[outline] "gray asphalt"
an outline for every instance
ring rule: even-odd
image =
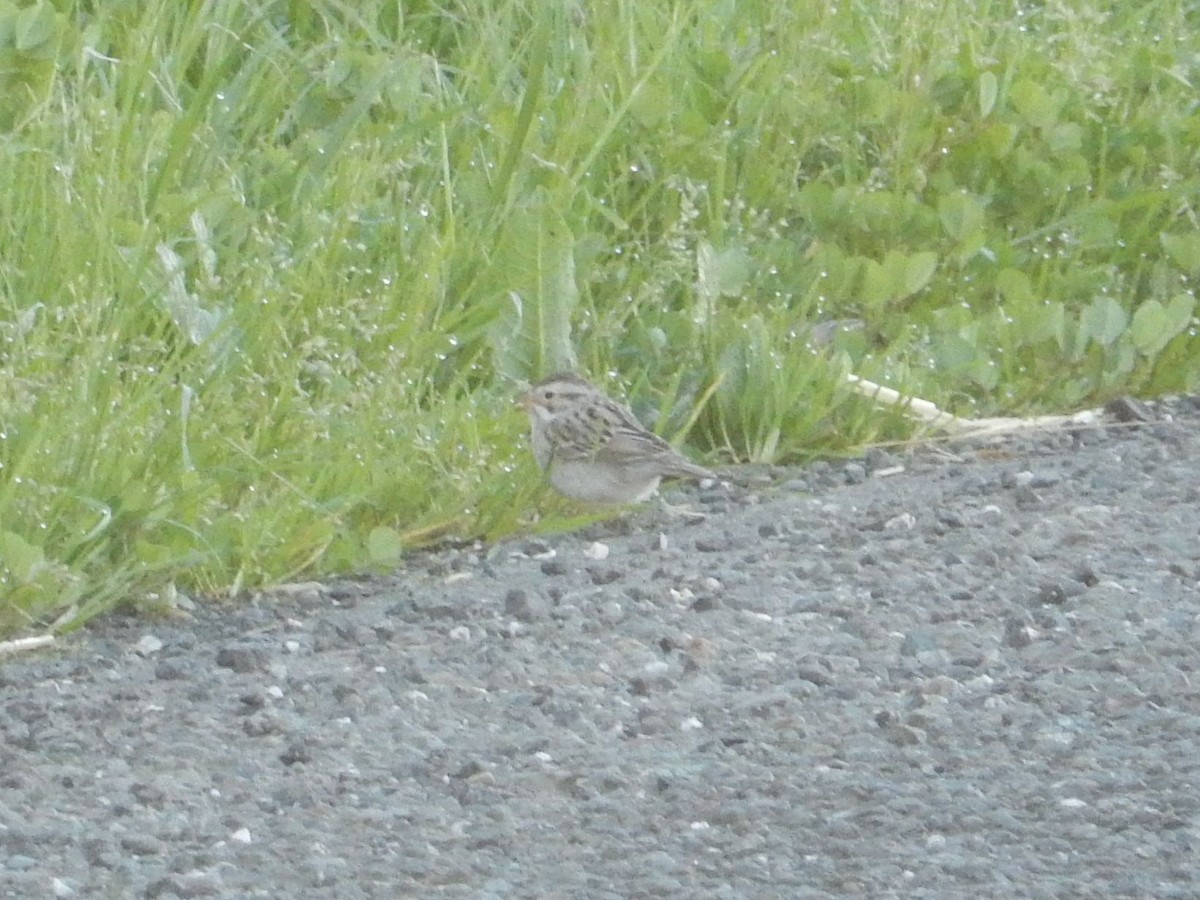
[[[0,660],[0,894],[9,897],[326,897],[351,898],[1200,897],[1200,405],[1181,399],[1153,410],[1159,421],[890,452],[800,469],[734,473],[741,483],[667,491],[705,517],[645,509],[583,531],[421,553],[386,580],[300,585],[238,604],[205,602],[174,618],[113,614],[47,652]]]

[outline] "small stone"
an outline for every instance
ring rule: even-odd
[[[248,673],[260,670],[265,667],[267,659],[265,652],[258,648],[240,647],[225,647],[218,651],[216,661],[218,667],[227,668],[239,673]]]
[[[1152,421],[1153,417],[1148,406],[1127,395],[1110,401],[1103,409],[1120,423],[1131,423],[1135,422],[1144,423]]]
[[[484,763],[477,760],[470,760],[462,765],[459,770],[453,773],[452,777],[460,779],[470,779],[478,777],[488,771]]]
[[[585,556],[590,559],[598,561],[606,560],[609,556],[610,552],[610,547],[606,544],[599,542],[593,542],[583,551]]]
[[[153,882],[146,887],[144,896],[153,900],[166,896],[172,896],[187,900],[200,897],[217,896],[223,893],[224,885],[221,879],[215,874],[194,871],[183,874],[173,874]]]
[[[889,470],[899,466],[897,458],[892,454],[881,448],[870,448],[865,452],[863,461],[867,469],[872,473],[877,473],[882,470]]]
[[[512,589],[506,594],[504,602],[505,614],[521,622],[528,623],[545,617],[548,612],[548,604],[542,596],[522,589]]]
[[[134,833],[122,837],[120,844],[122,848],[135,856],[159,856],[166,851],[166,845],[160,840],[148,834]]]
[[[155,678],[159,680],[181,680],[187,678],[189,674],[186,669],[177,662],[164,660],[158,663],[155,669]]]
[[[600,586],[610,584],[621,579],[624,574],[622,570],[615,568],[602,568],[592,567],[587,570],[593,585]]]
[[[936,512],[936,521],[941,525],[947,528],[956,529],[962,528],[966,525],[963,517],[956,511],[948,509],[941,509]]]
[[[865,482],[867,477],[867,472],[866,468],[862,463],[856,462],[850,462],[845,465],[843,469],[843,475],[844,483],[850,485],[856,485]]]
[[[827,687],[833,684],[833,680],[829,674],[822,670],[810,667],[797,669],[796,675],[799,679],[806,681],[819,687]]]
[[[1014,502],[1019,509],[1026,510],[1039,508],[1042,504],[1041,498],[1031,486],[1020,486],[1013,491]]]
[[[165,800],[165,792],[156,786],[143,783],[136,783],[131,786],[130,791],[140,804],[156,808],[161,808]]]
[[[933,637],[926,632],[916,631],[907,634],[904,638],[899,651],[902,656],[914,657],[920,654],[932,652],[937,650],[937,644]]]
[[[1064,580],[1053,582],[1047,582],[1040,585],[1036,599],[1039,603],[1055,605],[1060,605],[1084,592],[1086,586],[1081,582],[1073,580]]]
[[[893,725],[887,729],[887,739],[897,746],[913,746],[922,743],[925,739],[925,735],[921,730],[905,725]]]
[[[1061,477],[1058,473],[1045,471],[1033,473],[1028,486],[1035,489],[1051,487],[1055,486],[1061,481]]]
[[[260,712],[249,715],[243,722],[242,730],[248,737],[265,737],[284,733],[285,728],[282,721],[277,715],[267,712]]]
[[[279,757],[280,761],[289,767],[298,763],[306,763],[311,761],[311,753],[306,744],[302,741],[295,741]]]
[[[142,657],[147,657],[155,654],[162,650],[163,644],[162,640],[155,636],[148,634],[139,639],[134,648],[135,652]]]
[[[524,545],[519,555],[523,555],[533,559],[542,560],[550,559],[556,556],[556,550],[546,542],[541,540],[531,540]]]
[[[1026,622],[1016,617],[1010,617],[1005,621],[1004,644],[1014,648],[1019,649],[1029,646],[1032,642],[1035,631]]]

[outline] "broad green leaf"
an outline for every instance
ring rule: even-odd
[[[45,559],[43,548],[30,543],[17,533],[5,530],[0,532],[0,565],[8,569],[19,582],[26,583],[34,580]]]
[[[722,295],[734,297],[741,295],[744,291],[751,272],[751,260],[745,250],[740,247],[730,247],[719,252],[716,258],[716,266],[717,282]]]
[[[1083,132],[1081,126],[1076,123],[1059,122],[1045,132],[1046,141],[1052,151],[1056,154],[1066,154],[1080,149],[1083,139]]]
[[[14,4],[8,0],[0,0],[0,51],[7,51],[15,46],[15,33],[19,12]],[[5,52],[2,56],[9,56]]]
[[[870,259],[864,259],[862,266],[862,282],[860,290],[864,302],[870,306],[882,306],[891,300],[893,295],[893,281],[884,265]]]
[[[1138,306],[1131,320],[1131,336],[1134,344],[1139,351],[1147,355],[1153,355],[1160,351],[1170,339],[1165,330],[1166,314],[1163,305],[1155,299],[1151,299]]]
[[[1183,294],[1178,294],[1165,306],[1154,298],[1142,303],[1133,314],[1131,325],[1131,337],[1137,349],[1147,356],[1154,356],[1161,352],[1169,342],[1186,329],[1191,321],[1195,301],[1193,297]]]
[[[984,223],[984,204],[973,195],[963,192],[959,192],[943,197],[938,205],[939,218],[947,234],[956,241],[964,244],[975,241],[982,231]]]
[[[374,565],[382,567],[392,567],[399,563],[404,549],[403,542],[398,532],[391,528],[381,526],[373,528],[369,533],[367,540],[367,549],[370,560]]]
[[[985,71],[980,74],[978,88],[979,109],[981,118],[985,118],[990,115],[994,108],[998,94],[998,81],[994,73],[990,71]]]
[[[970,366],[975,362],[977,355],[977,347],[962,336],[955,334],[947,334],[937,344],[934,350],[934,361],[939,369],[952,372],[962,370]]]
[[[1017,269],[1007,268],[997,273],[996,280],[996,287],[1002,298],[1007,304],[1022,305],[1031,302],[1033,298],[1032,282],[1026,273]]]
[[[1136,364],[1137,360],[1137,351],[1131,340],[1120,340],[1111,348],[1106,353],[1107,360],[1102,379],[1105,384],[1114,385],[1123,383]]]
[[[924,288],[929,282],[937,267],[938,260],[935,253],[926,251],[913,254],[907,257],[904,265],[903,282],[903,297],[911,296]]]
[[[1028,306],[1022,309],[1015,324],[1024,345],[1035,344],[1052,340],[1061,350],[1066,344],[1066,309],[1062,303],[1055,301]]]
[[[1189,275],[1200,274],[1200,232],[1193,231],[1188,233],[1178,234],[1163,232],[1160,236],[1160,240],[1167,253],[1175,263]]]
[[[1172,337],[1176,336],[1184,332],[1191,324],[1195,310],[1196,300],[1194,296],[1182,292],[1173,296],[1166,306],[1166,320],[1165,327]]]
[[[1110,347],[1126,331],[1129,319],[1128,315],[1116,300],[1108,296],[1103,296],[1096,299],[1082,311],[1080,318],[1080,327],[1083,335],[1104,347]]]
[[[1031,79],[1021,79],[1014,83],[1009,93],[1014,107],[1027,122],[1039,130],[1045,131],[1053,127],[1057,122],[1060,110],[1065,99],[1065,91],[1051,95],[1043,85]]]
[[[972,380],[984,390],[991,391],[998,386],[1000,379],[999,366],[995,365],[989,356],[982,352],[977,354],[976,358],[969,369],[969,374]]]
[[[23,10],[18,14],[15,25],[15,48],[22,52],[43,56],[47,50],[52,51],[57,42],[57,20],[53,4],[42,1]]]
[[[1078,224],[1078,238],[1083,246],[1096,249],[1101,252],[1106,252],[1120,241],[1120,224],[1108,215],[1106,205],[1097,203],[1090,206],[1088,213]]]
[[[576,357],[571,338],[571,318],[578,302],[573,253],[573,237],[547,191],[539,190],[527,205],[517,210],[507,221],[490,280],[508,296],[500,305],[500,312],[489,333],[498,368],[510,378],[532,380],[555,371],[572,370],[576,367]]]

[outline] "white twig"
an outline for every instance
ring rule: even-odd
[[[943,411],[930,401],[914,397],[907,397],[892,389],[851,374],[846,377],[856,392],[883,405],[902,406],[913,417],[931,427],[939,429],[956,436],[973,436],[1003,433],[1020,430],[1046,429],[1068,425],[1079,425],[1095,423],[1100,417],[1101,411],[1095,409],[1083,411],[1069,415],[1050,415],[1025,418],[1009,417],[996,417],[981,419],[964,419]]]
[[[0,657],[15,654],[19,652],[33,650],[48,646],[54,642],[54,637],[50,635],[41,635],[16,639],[10,641],[0,642]]]

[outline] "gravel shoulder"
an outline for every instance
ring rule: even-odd
[[[47,652],[0,659],[0,895],[10,897],[664,898],[881,897],[1194,897],[1200,894],[1200,402],[1182,400],[1154,409],[1157,421],[958,444],[772,473],[743,485],[668,491],[705,518],[649,508],[580,532],[418,554],[389,579],[300,586],[238,605],[207,603],[173,619],[112,615]]]

